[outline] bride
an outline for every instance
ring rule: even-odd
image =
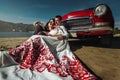
[[[10,59],[11,57],[15,64],[0,68],[0,79],[5,80],[98,80],[95,76],[90,73],[75,56],[71,50],[67,40],[68,38],[68,34],[64,26],[62,25],[61,24],[61,16],[56,16],[55,19],[50,20],[47,24],[47,28],[49,29],[49,32],[45,32],[46,35],[48,35],[49,36],[40,35],[35,35],[31,36],[28,40],[24,42],[18,47],[14,48],[9,51]],[[4,73],[5,76],[6,74],[6,77],[1,76]]]

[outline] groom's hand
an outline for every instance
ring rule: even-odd
[[[57,38],[59,40],[63,40],[63,36],[62,35],[58,35]]]

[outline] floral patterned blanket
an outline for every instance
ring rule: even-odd
[[[7,52],[1,55],[5,57],[2,57],[1,61],[0,76],[0,80],[97,80],[95,76],[90,73],[82,64],[74,55],[70,48],[69,44],[67,40],[57,40],[57,38],[55,37],[46,36],[38,35],[34,35],[29,38],[29,39],[19,46],[10,50],[8,54],[7,53]]]

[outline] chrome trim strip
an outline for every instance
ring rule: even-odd
[[[113,31],[113,28],[109,27],[100,27],[96,28],[92,28],[79,30],[67,30],[70,32],[76,32],[80,31],[85,32],[95,31],[104,30],[108,30]]]
[[[68,16],[68,19],[65,20],[77,19],[88,18],[92,19],[93,18],[88,16],[84,17],[73,17],[75,16],[71,17],[69,18]]]
[[[93,25],[97,27],[98,25],[98,27],[101,26],[107,26],[111,24],[108,22],[97,22]]]

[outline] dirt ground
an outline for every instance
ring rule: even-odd
[[[120,37],[115,37],[117,38],[114,38],[111,45],[109,46],[105,46],[100,44],[99,42],[91,41],[86,42],[78,40],[69,40],[69,43],[71,47],[71,49],[75,54],[92,73],[98,76],[104,80],[120,80],[120,61],[119,63],[120,59]],[[0,51],[7,50],[9,50],[17,46],[18,45],[23,44],[21,43],[28,39],[27,37],[23,38],[0,38]]]

